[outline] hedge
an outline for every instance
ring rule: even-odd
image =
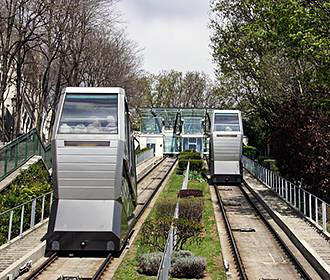
[[[190,170],[193,171],[202,171],[203,164],[203,160],[199,159],[200,160],[193,159],[195,160],[181,159],[180,158],[178,165],[180,170],[185,170],[189,161],[190,161]]]
[[[243,148],[243,155],[244,155],[250,158],[255,159],[257,154],[257,150],[256,147],[244,145]]]

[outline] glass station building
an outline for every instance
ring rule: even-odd
[[[139,109],[139,114],[141,118],[140,135],[139,139],[141,148],[148,147],[153,149],[156,156],[169,155],[175,155],[182,151],[193,150],[205,154],[208,152],[207,143],[207,133],[209,121],[208,114],[211,111],[206,109],[184,108],[154,108],[152,109]]]

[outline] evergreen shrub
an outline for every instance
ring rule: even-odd
[[[170,273],[172,277],[183,278],[203,278],[206,267],[206,262],[204,258],[203,257],[191,256],[186,256],[188,257],[176,258],[173,260],[171,268]]]
[[[154,252],[156,253],[151,253],[143,254],[140,258],[138,271],[139,273],[148,275],[152,276],[156,276],[158,272],[159,267],[161,262],[163,253],[159,252]]]

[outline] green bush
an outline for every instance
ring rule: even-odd
[[[179,218],[182,218],[197,222],[197,223],[201,223],[203,212],[204,201],[203,198],[191,197],[187,198],[183,198],[179,200]]]
[[[189,179],[191,180],[195,180],[201,183],[205,182],[206,181],[202,174],[200,172],[196,171],[190,171],[189,175]]]
[[[184,151],[186,152],[181,152],[179,155],[179,160],[182,159],[201,159],[201,157],[200,153],[194,152]]]
[[[188,257],[179,258],[175,258],[172,264],[171,268],[170,273],[172,277],[183,278],[203,278],[206,267],[206,262],[204,258],[202,257],[190,256],[186,256]]]
[[[201,172],[203,167],[203,160],[196,160],[180,159],[178,163],[179,169],[181,169],[185,170],[189,161],[190,161],[190,170],[193,171]]]
[[[276,164],[276,160],[274,159],[266,159],[262,161],[262,165],[267,168],[275,172],[278,172],[278,168]]]
[[[143,254],[140,258],[138,272],[142,274],[145,274],[151,276],[156,276],[158,272],[159,267],[161,262],[163,253],[159,252],[155,252],[157,253],[151,253]]]
[[[0,199],[0,213],[10,209],[51,191],[52,187],[48,172],[43,163],[40,161],[31,166],[20,174],[6,189],[1,192]],[[6,242],[8,229],[9,214],[0,216],[0,245]],[[21,208],[14,210],[13,219],[12,238],[16,237],[19,233]],[[25,206],[25,214],[24,218],[23,229],[26,230],[30,227],[31,209],[31,202]],[[36,222],[40,221],[41,215],[42,201],[38,199],[36,206]],[[49,204],[50,196],[48,196],[45,202],[45,217],[49,215]]]
[[[256,147],[244,145],[243,148],[243,155],[244,155],[252,159],[255,159],[257,154],[257,150]]]
[[[164,198],[157,203],[156,208],[156,216],[160,218],[165,217],[172,217],[174,214],[175,209],[176,205],[176,199],[174,198],[170,199]]]
[[[174,263],[175,262],[175,258],[180,258],[189,257],[193,256],[192,252],[187,250],[178,250],[180,251],[175,251],[172,256],[172,263]]]

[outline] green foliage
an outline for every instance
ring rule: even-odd
[[[328,175],[329,165],[329,107],[327,102],[330,98],[330,39],[328,30],[330,25],[329,8],[329,1],[306,1],[300,0],[284,1],[262,0],[213,0],[211,5],[212,13],[211,20],[213,57],[217,65],[217,77],[222,91],[227,92],[228,102],[243,110],[245,119],[244,128],[250,143],[262,152],[268,143],[271,157],[276,159],[281,173],[297,180],[301,178],[317,192],[330,194]]]
[[[181,278],[196,278],[198,279],[203,277],[206,269],[206,262],[205,258],[201,257],[191,256],[187,256],[185,257],[179,257],[175,258],[172,262],[170,273],[172,277]]]
[[[49,175],[42,162],[39,161],[38,163],[34,164],[20,174],[6,189],[1,192],[0,201],[0,213],[6,210],[14,207],[25,202],[52,190],[52,188],[50,180]]]
[[[262,165],[267,168],[275,172],[278,172],[278,169],[276,165],[276,160],[272,159],[266,159],[262,161]]]
[[[189,179],[191,180],[195,180],[201,183],[206,181],[202,174],[200,173],[202,172],[196,171],[190,171],[189,174]]]
[[[40,160],[38,163],[32,165],[14,180],[5,190],[1,192],[0,199],[0,213],[4,212],[14,207],[29,201],[51,191],[52,189],[48,172],[43,164]],[[6,242],[8,229],[9,213],[0,215],[0,245]],[[20,207],[19,209],[14,210],[13,217],[12,238],[19,234],[21,211]],[[25,230],[30,227],[31,210],[31,203],[28,203],[25,207],[25,218],[23,222],[23,229]],[[42,201],[37,199],[36,206],[36,222],[40,221],[41,217]],[[44,207],[45,211],[45,217],[49,215],[49,204],[50,196],[47,196]]]
[[[244,145],[243,148],[243,155],[244,155],[252,159],[255,159],[257,154],[257,149],[255,147],[251,146]]]
[[[184,151],[179,154],[179,160],[184,159],[193,159],[200,160],[201,158],[201,157],[200,153],[198,153],[194,151]]]
[[[149,253],[143,254],[140,258],[138,271],[140,272],[138,273],[145,274],[151,276],[156,276],[158,272],[159,267],[161,262],[163,253],[159,252],[155,252],[157,253]]]
[[[204,202],[203,198],[195,197],[190,197],[188,198],[181,198],[179,201],[179,218],[183,218],[188,220],[198,222],[196,223],[201,223],[202,219]]]
[[[170,217],[174,215],[174,213],[176,206],[176,198],[174,197],[172,198],[161,198],[155,207],[156,211],[155,212],[155,216],[158,218],[166,217]]]
[[[199,174],[202,170],[203,166],[203,160],[199,160],[179,159],[178,165],[179,169],[181,169],[185,170],[187,166],[188,162],[190,162],[190,170],[199,172]]]

